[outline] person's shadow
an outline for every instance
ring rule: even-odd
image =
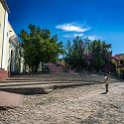
[[[102,94],[107,94],[109,92],[101,92],[103,93],[99,93]]]

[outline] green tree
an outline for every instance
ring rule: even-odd
[[[106,67],[108,67],[105,65],[111,65],[111,58],[112,54],[111,49],[111,44],[108,44],[103,41],[97,40],[91,41],[87,38],[82,40],[80,37],[76,37],[72,42],[69,41],[67,45],[66,51],[66,55],[65,60],[71,67],[79,69],[93,69],[98,70],[96,71],[102,70]]]
[[[48,62],[52,62],[56,61],[56,60],[60,53],[61,54],[63,53],[62,44],[62,42],[59,42],[57,36],[57,35],[51,37],[51,34],[49,30],[47,29],[41,29],[40,27],[30,24],[28,27],[29,31],[23,30],[21,30],[20,34],[19,32],[19,36],[22,42],[22,48],[23,46],[25,64],[29,65],[32,71],[37,71],[38,67],[40,62],[46,63]]]
[[[111,61],[112,52],[111,51],[111,44],[107,44],[103,41],[97,40],[93,40],[95,41],[91,42],[91,46],[90,49],[92,56],[91,63],[91,65],[95,70],[99,71],[97,70],[102,70],[106,64],[110,63]]]
[[[84,55],[83,57],[84,50],[84,46],[83,48],[84,43],[82,39],[80,37],[76,37],[72,42],[72,45],[70,41],[69,40],[67,46],[66,50],[66,54],[65,61],[70,65],[71,65],[72,68],[81,69],[83,67],[84,63]]]

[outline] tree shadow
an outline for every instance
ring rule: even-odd
[[[12,93],[24,95],[30,95],[43,94],[47,94],[50,92],[48,91],[47,91],[43,88],[39,88],[41,87],[37,88],[10,88],[0,89],[0,91],[4,91],[10,93],[8,92]]]

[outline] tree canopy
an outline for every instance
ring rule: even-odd
[[[29,30],[27,31],[22,29],[20,33],[19,32],[19,37],[20,37],[24,53],[23,52],[25,63],[25,64],[29,65],[29,66],[32,70],[33,71],[37,71],[38,67],[40,62],[46,63],[48,62],[52,62],[56,61],[56,60],[60,53],[61,55],[63,52],[63,46],[62,42],[59,42],[58,39],[57,35],[53,36],[51,36],[50,30],[46,29],[43,29],[37,26],[30,24],[28,27]]]
[[[108,44],[104,41],[97,40],[91,41],[87,38],[86,39],[82,39],[79,37],[75,37],[77,38],[74,38],[72,42],[70,41],[69,40],[66,48],[66,53],[65,60],[69,65],[70,66],[73,68],[80,69],[93,69],[98,71],[99,70],[103,70],[109,62],[110,65],[111,63],[111,58],[112,54],[111,49],[111,44]]]

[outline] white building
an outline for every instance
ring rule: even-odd
[[[17,71],[16,64],[16,55],[19,44],[17,36],[8,20],[8,15],[10,11],[5,0],[0,0],[0,80],[3,80],[7,78],[11,72],[15,72]]]

